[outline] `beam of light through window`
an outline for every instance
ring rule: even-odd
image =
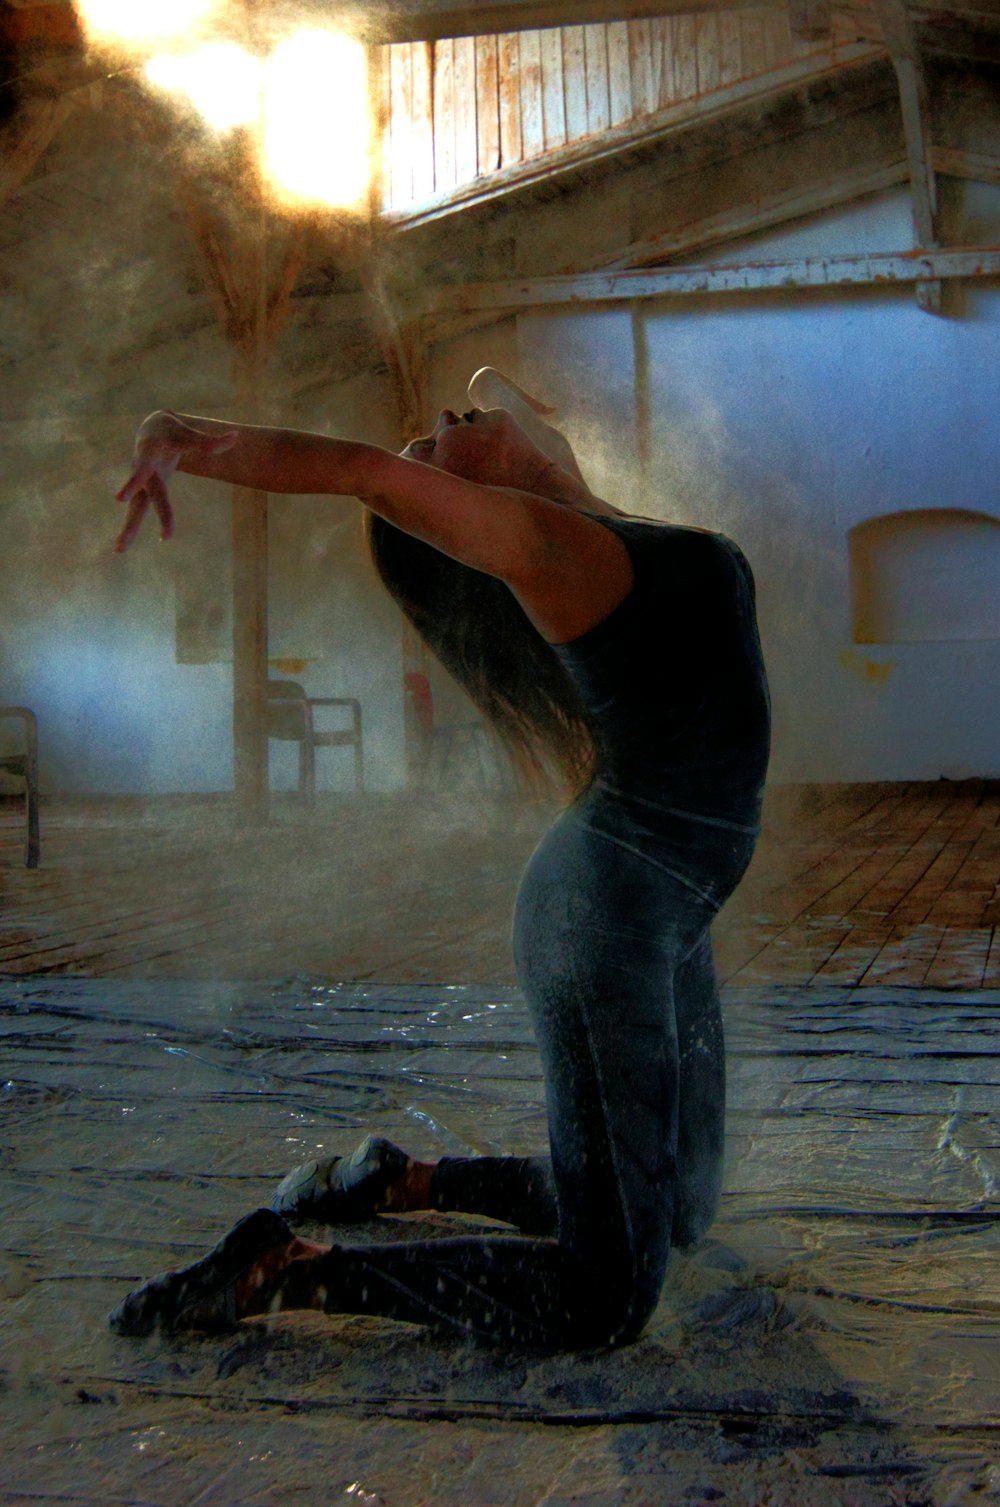
[[[75,11],[90,42],[128,46],[150,46],[177,40],[204,21],[218,8],[219,0],[73,0]]]
[[[279,44],[267,61],[264,96],[263,169],[277,196],[304,203],[347,208],[360,206],[369,183],[369,114],[365,52],[360,43],[330,30],[303,29]]]
[[[214,130],[221,132],[256,121],[259,115],[263,67],[260,61],[234,42],[209,43],[191,52],[161,54],[149,60],[144,70],[146,78],[156,87],[186,97]]]

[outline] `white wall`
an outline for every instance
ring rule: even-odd
[[[58,413],[59,393],[48,396],[54,415],[12,418],[0,424],[0,499],[4,528],[0,565],[0,702],[28,704],[39,717],[43,789],[52,793],[162,793],[228,790],[232,786],[231,675],[227,643],[231,568],[226,490],[188,477],[176,478],[177,537],[163,547],[150,526],[123,558],[110,553],[119,517],[112,495],[126,473],[132,433],[143,411],[162,401],[197,412],[225,413],[224,403],[205,405],[184,391],[184,375],[169,367],[150,373],[143,408],[108,419],[97,415],[70,421]],[[348,500],[274,498],[271,507],[272,655],[302,655],[311,661],[300,677],[313,695],[356,695],[364,705],[366,785],[373,790],[398,788],[404,781],[400,620],[394,605],[377,589],[361,536],[361,509]],[[378,415],[391,414],[391,394],[381,380],[332,387],[324,396],[324,412],[289,416],[288,420],[393,444],[396,436]],[[211,663],[177,663],[174,602],[179,580],[194,576],[206,601],[221,602],[225,621],[220,658]],[[351,788],[354,772],[350,750],[329,750],[318,755],[319,788]],[[297,760],[292,746],[272,745],[274,789],[295,785]],[[32,393],[32,403],[44,412],[45,394]]]
[[[725,530],[743,544],[756,571],[776,709],[775,779],[857,780],[1000,774],[995,699],[1000,646],[995,640],[854,644],[850,612],[848,530],[866,518],[899,510],[956,507],[1000,518],[995,353],[1000,332],[1000,290],[974,286],[957,318],[923,314],[908,290],[813,293],[645,306],[653,409],[651,486],[643,492],[637,459],[632,316],[626,308],[534,314],[459,338],[431,353],[428,408],[463,405],[467,379],[481,363],[499,364],[564,408],[564,422],[596,488],[624,508]],[[76,145],[96,191],[61,233],[0,246],[0,271],[10,282],[0,339],[10,357],[0,416],[0,701],[25,701],[40,714],[44,787],[76,792],[167,792],[231,787],[230,665],[177,663],[174,601],[178,575],[196,573],[209,599],[229,600],[227,505],[211,484],[179,480],[180,537],[166,548],[147,535],[124,559],[111,556],[115,504],[136,420],[156,404],[224,415],[229,388],[228,359],[211,319],[189,332],[168,329],[137,344],[134,322],[155,268],[168,268],[182,309],[191,248],[162,205],[136,225],[121,160],[96,168],[86,143],[67,138],[58,167],[72,180]],[[272,654],[306,657],[302,679],[314,694],[359,695],[366,717],[366,773],[370,789],[394,789],[404,781],[400,620],[366,563],[355,504],[276,498],[272,508]],[[319,387],[289,399],[305,339],[325,340],[322,300],[300,301],[273,365],[274,420],[396,444],[393,397],[384,376]],[[905,194],[891,194],[727,250],[725,259],[905,247],[911,235]],[[1000,191],[952,186],[953,239],[1000,240]],[[320,784],[350,785],[350,754],[321,758]],[[294,783],[294,748],[274,748],[274,786]],[[109,245],[132,248],[111,267],[99,260]]]
[[[995,640],[864,645],[853,643],[847,532],[871,516],[908,509],[962,508],[999,518],[1000,432],[995,355],[1000,337],[1000,290],[970,289],[959,317],[936,317],[920,311],[911,290],[867,290],[661,303],[645,311],[652,391],[652,463],[649,495],[640,490],[632,397],[631,315],[626,310],[540,315],[520,320],[522,379],[563,402],[585,471],[616,506],[721,530],[742,543],[757,574],[761,620],[775,703],[774,779],[839,781],[1000,775],[1000,716],[995,688],[1000,678],[1000,643]],[[715,253],[714,260],[739,260],[908,247],[912,234],[905,195],[892,195]],[[987,242],[998,237],[1000,195],[976,188],[962,207],[967,229]]]

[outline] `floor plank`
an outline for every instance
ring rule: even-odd
[[[347,979],[514,983],[509,923],[520,871],[558,808],[465,792],[454,795],[321,798],[312,809],[277,797],[267,825],[246,828],[227,797],[148,800],[51,800],[43,808],[42,867],[24,869],[16,804],[0,801],[0,973],[268,979],[301,974]],[[714,928],[720,975],[733,983],[888,982],[904,986],[978,987],[1000,975],[1000,783],[970,781],[773,788],[767,793],[763,835],[749,872]]]

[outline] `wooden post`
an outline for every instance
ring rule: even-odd
[[[265,492],[234,486],[232,496],[233,727],[233,776],[237,807],[248,820],[266,820],[269,794],[266,690],[268,674],[268,500]],[[268,347],[267,250],[266,214],[258,155],[248,170],[255,175],[253,217],[248,271],[250,283],[246,325],[237,348],[235,380],[240,421],[260,424],[264,417],[264,393]]]
[[[930,252],[939,248],[937,189],[932,149],[930,96],[912,23],[905,0],[875,0],[875,9],[897,77],[909,168],[915,247]],[[921,280],[916,283],[917,304],[927,312],[940,313],[942,309],[942,283],[938,280]]]

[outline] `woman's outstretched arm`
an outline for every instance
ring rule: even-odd
[[[117,496],[129,509],[115,547],[120,553],[130,545],[151,506],[158,516],[164,539],[174,531],[168,484],[175,470],[269,493],[322,494],[357,498],[380,516],[460,562],[506,581],[539,630],[554,642],[572,638],[602,619],[629,592],[632,568],[622,542],[589,517],[533,493],[479,483],[372,445],[301,431],[242,425],[160,411],[146,419],[137,433],[130,477]]]

